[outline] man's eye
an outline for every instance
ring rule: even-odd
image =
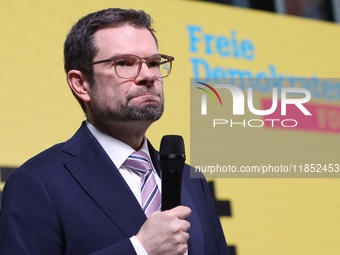
[[[130,66],[134,65],[135,61],[127,60],[117,60],[115,63],[116,66]]]
[[[158,61],[149,61],[148,63],[148,67],[159,67],[160,66],[160,62]]]

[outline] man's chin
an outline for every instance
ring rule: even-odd
[[[154,115],[146,114],[142,114],[138,115],[134,115],[127,117],[126,121],[127,120],[134,121],[151,121],[151,122],[159,120],[161,118],[162,114],[152,114]]]

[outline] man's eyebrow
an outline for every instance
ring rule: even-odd
[[[116,53],[118,54],[114,54],[107,58],[108,59],[112,59],[122,55],[126,55],[124,54],[120,54]]]

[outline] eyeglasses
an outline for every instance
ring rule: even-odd
[[[101,60],[93,62],[92,63],[83,65],[80,69],[86,66],[90,65],[94,65],[102,63],[111,62],[114,67],[115,72],[118,77],[128,79],[132,78],[136,78],[139,74],[141,70],[143,61],[156,78],[164,78],[170,75],[172,68],[172,61],[174,61],[174,57],[162,54],[156,54],[149,57],[142,58],[135,55],[129,54],[125,54],[123,55],[117,56],[109,59]]]

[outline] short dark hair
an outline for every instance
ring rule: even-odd
[[[81,70],[83,74],[91,85],[94,83],[93,70],[93,65],[84,65],[92,62],[98,50],[94,44],[94,33],[100,29],[107,27],[120,27],[126,25],[130,25],[139,28],[147,28],[151,33],[157,43],[157,39],[154,33],[154,29],[152,27],[152,20],[150,15],[141,10],[113,8],[110,8],[91,13],[80,19],[72,28],[66,38],[64,45],[64,67],[66,74],[72,69]],[[84,103],[72,91],[83,109],[85,111]]]

